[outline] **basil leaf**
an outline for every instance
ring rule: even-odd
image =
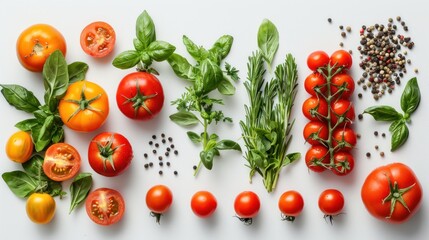
[[[166,60],[175,50],[176,49],[175,46],[163,41],[155,41],[151,43],[150,44],[146,50],[149,56],[154,60],[159,62],[162,61]]]
[[[71,199],[71,203],[70,207],[69,214],[81,203],[85,200],[92,186],[92,177],[90,173],[81,173],[75,178],[70,186]]]
[[[138,40],[143,44],[144,48],[148,48],[149,44],[156,40],[156,36],[155,27],[154,23],[152,19],[149,15],[146,10],[141,14],[138,16],[136,23],[136,35]]]
[[[187,111],[181,111],[174,114],[170,115],[170,120],[174,122],[179,125],[184,126],[188,126],[197,124],[200,122],[198,118],[192,113]]]
[[[239,144],[231,140],[221,140],[216,144],[216,148],[220,150],[236,150],[241,152],[241,148]]]
[[[36,190],[38,186],[37,182],[26,173],[22,171],[14,171],[10,172],[2,173],[2,177],[12,192],[17,196],[21,198],[25,198],[32,194]]]
[[[85,80],[86,74],[88,70],[89,66],[86,63],[82,62],[74,62],[68,65],[69,84],[72,83],[79,81]]]
[[[137,51],[133,50],[129,50],[121,53],[113,59],[112,65],[120,69],[126,69],[131,68],[138,64],[140,60],[140,55]]]
[[[212,149],[208,151],[201,151],[200,154],[200,159],[204,166],[209,170],[211,170],[213,166],[213,161],[215,153],[214,149]]]
[[[279,45],[279,35],[278,31],[276,27],[272,22],[265,18],[259,28],[257,37],[258,45],[258,46],[261,51],[264,58],[267,62],[269,66],[270,66],[274,58],[274,56],[278,49]]]
[[[392,152],[396,150],[404,144],[407,140],[409,135],[409,131],[407,126],[403,121],[400,125],[399,123],[397,127],[393,129],[391,143],[391,150]]]
[[[190,140],[195,143],[200,143],[202,140],[200,136],[196,133],[191,131],[188,131],[187,134]]]
[[[236,88],[234,86],[228,79],[224,78],[219,84],[217,88],[220,93],[224,95],[234,95]]]
[[[43,164],[44,158],[39,155],[34,155],[31,159],[26,162],[22,164],[22,166],[25,172],[31,177],[37,180],[38,181],[48,181],[49,179],[45,174],[43,170]]]
[[[173,53],[167,60],[170,65],[177,76],[183,79],[190,80],[195,80],[195,70],[193,66],[187,61],[187,59],[177,54]]]
[[[19,110],[26,111],[24,112],[31,113],[35,111],[38,110],[39,106],[41,105],[39,101],[34,95],[32,92],[21,86],[17,85],[7,85],[1,84],[2,89],[1,92],[8,103],[12,106]]]
[[[58,101],[63,97],[67,90],[69,81],[68,68],[64,57],[61,51],[56,50],[48,57],[44,65],[43,70],[43,76],[45,91],[44,99],[46,104],[51,112],[57,111]]]
[[[49,179],[47,182],[47,188],[43,191],[49,194],[53,197],[60,196],[60,198],[63,198],[61,197],[67,194],[67,193],[62,190],[62,186],[61,182],[57,182]]]
[[[32,130],[32,132],[35,137],[33,141],[35,141],[35,148],[37,152],[41,151],[51,143],[52,129],[52,127],[54,123],[54,116],[52,115],[46,118],[44,123],[40,128],[35,127],[33,132]]]
[[[229,35],[224,35],[217,40],[209,51],[210,52],[214,53],[219,59],[219,60],[223,60],[229,53],[231,49],[233,42],[233,37]]]
[[[287,165],[288,164],[293,163],[295,161],[300,159],[301,157],[301,153],[297,152],[295,153],[290,153],[286,155],[287,161],[285,161],[283,162],[283,166]]]
[[[421,95],[419,87],[417,81],[418,80],[414,77],[414,78],[410,79],[407,83],[403,93],[402,92],[401,100],[400,104],[403,111],[408,114],[412,114],[417,108],[419,105],[421,99]]]
[[[364,110],[364,113],[370,114],[376,121],[395,121],[401,119],[402,119],[402,114],[398,113],[393,107],[389,106],[383,106],[385,105],[381,106],[376,106],[370,107]]]
[[[401,120],[397,120],[393,122],[392,123],[389,128],[389,131],[393,133],[395,130],[395,129],[399,127],[400,125],[405,123],[404,120],[405,119],[399,119]]]
[[[139,39],[135,38],[133,39],[133,43],[135,50],[137,50],[139,52],[144,50],[145,48],[145,47],[141,41]]]
[[[23,131],[30,131],[34,128],[33,127],[39,124],[38,120],[34,118],[30,119],[27,119],[19,122],[15,124],[16,125],[14,126]]]
[[[52,138],[52,143],[56,143],[63,142],[64,140],[64,129],[61,127],[56,127],[55,131],[53,131]]]
[[[198,62],[200,62],[204,60],[208,57],[208,52],[202,47],[197,46],[197,45],[186,36],[184,34],[183,38],[183,42],[189,54]]]
[[[202,77],[203,85],[203,89],[204,93],[206,93],[210,92],[218,87],[219,83],[224,79],[223,77],[223,73],[220,67],[210,59],[205,59],[202,63],[200,67],[200,69]]]

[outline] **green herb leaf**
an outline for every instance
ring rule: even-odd
[[[225,68],[227,76],[228,76],[234,81],[238,81],[240,79],[238,75],[238,71],[239,72],[236,68],[231,66],[229,63],[225,62]]]
[[[199,119],[191,112],[185,111],[181,111],[174,114],[170,115],[170,120],[174,122],[179,125],[184,126],[189,126],[194,125],[199,123]]]
[[[370,114],[376,121],[387,121],[389,122],[398,120],[402,118],[402,114],[398,113],[393,107],[382,105],[384,106],[376,106],[370,107],[364,110],[364,113]]]
[[[113,59],[112,65],[120,69],[127,69],[131,68],[135,66],[139,63],[140,59],[140,55],[137,51],[133,50],[129,50],[121,53]]]
[[[35,148],[37,152],[39,152],[46,148],[51,142],[52,130],[52,129],[54,122],[54,117],[55,116],[51,115],[46,118],[44,123],[40,128],[34,127],[32,132],[33,140],[34,142],[35,140]]]
[[[285,166],[286,165],[294,162],[295,161],[299,160],[301,157],[301,153],[297,152],[295,153],[290,153],[286,155],[287,161],[284,161],[283,165]]]
[[[12,192],[17,196],[21,198],[25,198],[34,193],[38,186],[37,182],[26,173],[22,171],[13,171],[11,172],[7,172],[2,174],[2,177]]]
[[[58,101],[63,97],[67,90],[69,81],[68,68],[67,64],[63,55],[61,51],[56,50],[48,57],[44,65],[43,70],[43,76],[45,91],[44,99],[46,104],[51,112],[56,112],[58,105]]]
[[[195,143],[200,143],[202,140],[200,136],[196,133],[191,131],[188,131],[187,134],[190,140]]]
[[[200,68],[201,73],[202,77],[203,88],[202,89],[204,93],[207,93],[212,91],[218,87],[220,83],[224,78],[223,77],[223,73],[220,67],[210,59],[206,59],[202,61]]]
[[[139,39],[135,38],[133,39],[133,43],[135,50],[137,50],[139,52],[143,51],[145,48],[145,47],[141,41]]]
[[[92,186],[92,177],[90,173],[81,173],[75,178],[70,186],[71,199],[71,203],[70,207],[69,214],[81,203],[85,200]]]
[[[404,123],[406,122],[403,122],[394,127],[392,133],[391,146],[391,150],[392,152],[396,150],[404,144],[407,140],[409,135],[409,131],[407,125]]]
[[[16,125],[14,126],[23,131],[30,131],[34,128],[33,127],[39,124],[38,120],[34,118],[30,119],[27,119],[19,122],[15,124]]]
[[[146,50],[148,55],[154,60],[159,62],[168,59],[175,50],[176,49],[175,46],[163,41],[155,41],[151,43],[150,44]]]
[[[236,150],[241,152],[241,148],[239,144],[231,140],[221,140],[216,144],[216,148],[220,150]]]
[[[55,127],[57,128],[53,131],[52,138],[52,143],[56,143],[63,142],[64,140],[64,129],[61,127]]]
[[[233,42],[233,37],[229,35],[224,35],[217,40],[209,51],[210,52],[214,54],[219,57],[219,62],[225,58],[229,53],[231,49]]]
[[[195,71],[196,71],[192,65],[187,61],[187,59],[177,54],[173,53],[167,60],[170,65],[177,76],[183,79],[192,81],[195,80]]]
[[[1,84],[2,89],[1,92],[8,103],[12,106],[19,110],[26,111],[24,112],[31,113],[35,111],[38,110],[39,106],[41,105],[39,101],[34,95],[32,92],[21,86],[12,84],[11,85]]]
[[[217,88],[220,93],[224,95],[234,95],[236,90],[235,86],[227,79],[225,77],[219,84]]]
[[[67,194],[67,193],[62,190],[62,186],[61,182],[57,182],[52,180],[49,180],[47,183],[48,186],[44,192],[48,193],[49,194],[53,197],[60,196],[60,198]]]
[[[79,81],[85,80],[86,74],[88,70],[89,66],[86,63],[82,62],[74,62],[68,65],[69,84],[72,83]]]
[[[414,77],[408,81],[404,90],[401,97],[401,107],[404,112],[408,114],[412,114],[418,107],[420,102],[421,96],[420,90],[417,81],[418,80]]]
[[[138,16],[136,23],[136,35],[139,41],[143,44],[144,48],[147,48],[150,44],[156,40],[156,35],[154,22],[147,12],[148,11],[144,11],[143,13]]]
[[[209,170],[211,170],[213,166],[213,161],[215,154],[215,153],[214,149],[210,149],[209,151],[201,151],[200,154],[200,159],[204,166]]]
[[[39,155],[34,155],[31,159],[26,162],[22,164],[22,166],[25,172],[31,177],[35,179],[37,180],[35,181],[48,181],[49,179],[45,174],[43,170],[43,164],[44,158]]]
[[[279,35],[278,31],[276,27],[272,22],[265,18],[259,28],[258,33],[257,39],[258,41],[258,46],[260,49],[262,53],[264,58],[270,67],[279,46]]]
[[[202,47],[197,46],[195,43],[186,36],[184,34],[183,38],[183,42],[189,54],[198,62],[200,62],[206,59],[207,59],[208,55],[209,55],[207,50]]]

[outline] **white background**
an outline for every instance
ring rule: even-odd
[[[82,155],[82,171],[93,172],[94,188],[107,187],[118,189],[124,196],[127,208],[121,223],[107,227],[98,226],[89,219],[83,207],[68,215],[70,196],[57,200],[57,214],[49,225],[35,225],[26,217],[25,201],[14,196],[4,182],[0,181],[0,222],[2,239],[245,239],[421,239],[429,235],[427,205],[425,197],[420,211],[408,222],[401,225],[390,225],[372,218],[365,209],[360,198],[360,188],[367,174],[375,167],[397,161],[408,164],[420,179],[425,192],[429,183],[427,176],[427,114],[428,90],[427,55],[428,51],[427,8],[422,1],[315,1],[193,1],[189,0],[171,1],[52,1],[9,1],[0,8],[0,19],[2,23],[0,66],[0,82],[24,85],[42,99],[43,87],[41,74],[28,72],[18,62],[15,51],[16,39],[22,30],[35,23],[49,23],[62,32],[68,44],[66,61],[84,61],[90,65],[87,79],[102,85],[109,94],[111,112],[105,125],[97,131],[84,134],[66,129],[66,141],[76,147]],[[339,42],[344,41],[346,49],[352,49],[354,62],[351,73],[356,80],[362,73],[358,66],[358,32],[362,24],[386,23],[389,17],[402,16],[409,27],[409,34],[417,45],[408,55],[413,61],[405,80],[417,75],[423,96],[420,107],[412,117],[409,140],[402,148],[394,153],[389,152],[388,124],[375,123],[368,115],[353,126],[362,136],[354,152],[356,167],[348,177],[337,177],[328,172],[322,174],[308,173],[303,158],[283,170],[276,191],[268,195],[263,187],[261,178],[257,175],[250,185],[244,157],[237,152],[222,152],[222,157],[215,160],[212,172],[202,169],[198,177],[192,177],[192,166],[197,163],[200,146],[194,146],[186,136],[186,130],[172,123],[167,117],[176,110],[168,103],[180,96],[187,84],[175,76],[167,63],[156,63],[166,96],[164,108],[160,115],[150,122],[138,122],[127,119],[119,112],[114,98],[117,85],[121,78],[133,70],[118,70],[110,64],[114,56],[133,47],[132,40],[135,35],[135,22],[139,14],[146,9],[154,20],[158,39],[167,41],[177,46],[177,52],[188,57],[181,41],[184,33],[196,43],[208,47],[223,34],[234,35],[234,43],[227,61],[240,70],[241,81],[237,86],[237,95],[225,99],[225,114],[233,117],[235,121],[233,125],[223,125],[214,129],[221,137],[240,140],[239,120],[244,118],[244,105],[248,100],[242,83],[247,75],[247,57],[257,48],[256,37],[258,27],[264,18],[268,18],[275,23],[280,33],[280,47],[274,62],[281,63],[286,53],[293,53],[298,65],[300,86],[294,110],[296,121],[290,151],[299,151],[304,155],[309,146],[303,143],[302,130],[306,122],[300,111],[302,103],[308,96],[301,85],[309,72],[305,60],[309,53],[320,49],[330,53],[339,48]],[[87,146],[91,138],[102,131],[117,131],[129,138],[134,148],[135,156],[130,169],[122,175],[115,178],[105,178],[92,171],[87,161]],[[98,20],[106,21],[116,29],[117,41],[114,53],[103,59],[94,59],[84,54],[79,44],[80,31],[89,23]],[[180,156],[171,161],[172,166],[162,177],[158,175],[158,168],[147,170],[143,167],[146,162],[142,153],[151,151],[147,144],[151,136],[163,132],[173,137]],[[174,193],[174,202],[170,211],[162,217],[161,225],[156,224],[145,204],[145,194],[150,187],[159,183],[168,185]],[[234,217],[233,201],[238,192],[252,190],[259,194],[262,204],[260,213],[251,226],[245,226]],[[318,196],[325,188],[339,188],[346,199],[344,214],[336,217],[333,226],[326,222],[317,205]],[[305,201],[304,212],[293,224],[281,221],[277,205],[278,196],[290,189],[301,191]],[[201,189],[210,190],[218,199],[218,209],[211,219],[201,219],[194,216],[189,206],[192,194]],[[11,108],[2,97],[1,103],[0,146],[4,146],[9,136],[16,131],[13,124],[31,116]],[[354,101],[357,114],[375,103],[369,92],[363,92],[364,99],[359,100],[356,96],[361,89],[357,88]],[[3,150],[0,150],[0,172],[13,171],[21,167],[8,160]],[[383,97],[378,103],[392,105],[399,108],[399,101],[404,83],[392,95]],[[342,39],[338,28],[340,24],[352,27],[352,34]],[[374,129],[388,134],[386,139],[373,136]],[[373,147],[377,144],[387,154],[383,159]],[[370,160],[364,156],[369,151],[373,154]],[[66,182],[63,188],[68,191],[70,182]],[[327,17],[333,18],[333,24],[328,24]],[[413,68],[419,68],[418,75],[413,72]],[[178,170],[177,178],[171,173]]]

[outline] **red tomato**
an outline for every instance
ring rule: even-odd
[[[94,22],[86,26],[82,31],[80,37],[80,44],[84,52],[89,55],[98,58],[103,57],[109,54],[113,50],[115,43],[116,39],[116,35],[114,30],[107,22],[97,21],[99,22]]]
[[[307,152],[305,158],[306,164],[309,169],[315,172],[322,172],[326,170],[327,168],[323,165],[329,164],[330,162],[329,156],[329,152],[327,148],[321,145],[315,145],[317,146],[312,146]]]
[[[333,146],[337,152],[338,151],[342,150],[345,151],[350,151],[356,144],[357,140],[356,136],[354,132],[351,128],[346,127],[344,128],[338,128],[334,131],[332,135],[333,139]]]
[[[320,194],[318,202],[319,207],[322,212],[327,216],[331,217],[340,214],[344,206],[344,199],[343,194],[339,191],[335,189],[327,189]]]
[[[122,135],[118,133],[104,132],[99,134],[93,138],[89,145],[88,153],[88,157],[89,163],[93,170],[101,175],[109,177],[116,176],[124,172],[130,165],[131,161],[133,158],[133,152],[132,147],[129,141]]]
[[[162,86],[158,79],[152,74],[145,72],[135,72],[125,76],[119,84],[116,95],[117,104],[121,112],[126,116],[133,119],[146,120],[151,119],[161,111],[164,101],[164,95]]]
[[[337,50],[330,56],[330,60],[329,62],[331,66],[339,67],[343,67],[347,69],[350,69],[352,65],[352,58],[349,52],[348,52],[344,50]]]
[[[89,194],[87,198],[85,203],[86,207],[86,211],[91,220],[100,225],[110,225],[116,223],[121,220],[125,211],[125,202],[121,194],[117,191],[113,189],[105,188],[99,188]]]
[[[319,121],[311,121],[306,124],[304,128],[303,133],[304,138],[309,144],[314,145],[323,145],[323,140],[327,141],[328,140],[329,132],[327,125]]]
[[[328,114],[328,107],[327,103],[324,99],[320,99],[317,97],[313,96],[304,101],[302,108],[302,111],[305,117],[306,117],[310,120],[315,121],[324,121]]]
[[[43,163],[43,170],[46,175],[51,179],[55,181],[64,181],[70,179],[76,175],[80,168],[81,163],[81,159],[80,155],[76,149],[72,146],[66,143],[57,143],[52,145],[46,150],[45,157]]]
[[[244,191],[237,195],[234,202],[234,207],[235,211],[239,218],[241,220],[245,222],[245,224],[252,224],[252,218],[253,218],[258,214],[260,207],[260,202],[259,198],[257,194],[251,191]]]
[[[51,26],[46,24],[35,24],[24,30],[20,35],[17,40],[16,46],[17,54],[19,60],[22,65],[27,69],[34,72],[42,72],[44,64],[47,58],[56,50],[60,50],[65,57],[66,53],[66,42],[62,34],[58,30]]]
[[[331,122],[334,126],[339,121],[340,121],[339,126],[343,126],[353,122],[355,118],[355,113],[353,105],[350,101],[342,99],[339,99],[331,103]]]
[[[412,170],[407,166],[401,163],[392,163],[375,169],[366,178],[361,190],[361,195],[363,203],[370,214],[376,218],[391,223],[401,223],[406,221],[412,217],[419,209],[422,202],[422,187],[418,179]]]
[[[290,221],[294,221],[297,216],[299,216],[303,209],[304,205],[304,201],[300,193],[296,191],[292,190],[290,191],[284,192],[280,197],[278,202],[278,206],[281,212],[284,216],[284,220]]]
[[[345,73],[340,73],[335,75],[334,75],[331,80],[331,93],[333,96],[340,97],[344,99],[349,99],[350,97],[353,93],[355,88],[355,84],[353,78],[349,75]]]
[[[173,195],[171,191],[167,186],[163,185],[156,185],[151,188],[148,191],[146,195],[146,202],[147,206],[151,212],[151,215],[155,217],[158,224],[163,213],[167,212],[171,205],[173,200]]]
[[[322,94],[325,94],[327,87],[327,81],[323,75],[317,72],[314,72],[307,76],[307,78],[305,80],[304,85],[305,89],[310,95],[315,96]]]
[[[205,218],[211,216],[215,211],[217,207],[217,201],[213,194],[207,191],[198,191],[192,196],[191,203],[191,208],[195,215],[200,216],[198,217]]]
[[[327,53],[323,51],[315,51],[310,54],[307,59],[307,66],[313,71],[317,71],[318,68],[326,66],[329,62],[329,57]]]
[[[330,170],[335,174],[341,176],[347,175],[353,170],[354,166],[354,159],[352,155],[350,153],[341,151],[334,154],[334,167]]]

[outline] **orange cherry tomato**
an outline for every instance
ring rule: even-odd
[[[29,160],[32,154],[34,147],[31,136],[28,132],[23,131],[19,131],[15,133],[8,139],[6,146],[6,155],[13,161],[19,163],[23,163]]]

